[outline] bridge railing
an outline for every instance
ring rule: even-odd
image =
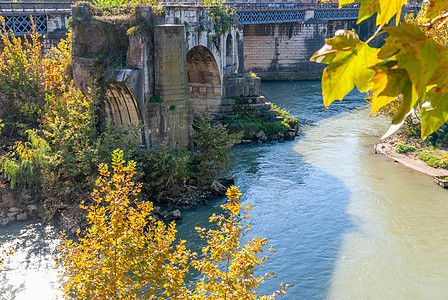
[[[336,3],[281,3],[273,2],[271,3],[224,3],[226,5],[234,7],[237,11],[244,10],[250,10],[257,9],[255,10],[264,9],[270,10],[277,9],[334,9],[338,9],[338,4]],[[351,8],[359,8],[359,3],[354,3],[344,7],[344,9]]]
[[[3,0],[0,4],[0,14],[9,13],[34,12],[49,11],[70,10],[74,2],[3,2]]]

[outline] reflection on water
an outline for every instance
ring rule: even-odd
[[[282,281],[291,285],[286,299],[448,299],[448,217],[448,193],[432,183],[430,178],[412,171],[388,160],[380,155],[374,155],[368,146],[388,127],[384,119],[369,118],[362,95],[354,93],[342,102],[335,103],[329,111],[323,108],[319,82],[275,82],[262,84],[263,94],[300,118],[300,122],[314,125],[304,127],[300,137],[293,142],[238,146],[234,150],[235,167],[233,174],[243,193],[242,202],[252,204],[251,220],[253,230],[247,238],[255,236],[266,237],[276,250],[259,274],[268,270],[277,273],[278,279],[269,280],[260,289],[261,294],[271,294]],[[0,299],[51,299],[57,291],[59,277],[55,263],[58,232],[52,227],[29,223],[0,230],[0,247],[15,246],[15,255],[7,261],[6,279],[0,282]],[[197,251],[203,244],[194,230],[195,226],[209,227],[208,217],[213,213],[221,212],[219,206],[226,199],[219,199],[193,211],[183,212],[184,218],[177,236],[188,240],[188,246]]]

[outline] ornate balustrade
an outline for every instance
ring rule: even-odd
[[[15,35],[25,35],[32,32],[32,28],[31,15],[37,32],[41,34],[45,34],[66,29],[66,20],[71,13],[71,8],[72,2],[0,2],[0,15],[5,19],[4,28],[0,23],[0,29],[4,29],[8,32],[13,31]]]

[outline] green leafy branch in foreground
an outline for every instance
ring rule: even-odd
[[[354,30],[338,30],[333,38],[327,39],[325,45],[311,57],[311,61],[328,64],[323,74],[322,81],[324,103],[326,107],[336,100],[341,100],[356,86],[361,93],[372,89],[373,95],[371,109],[372,114],[401,95],[403,99],[397,112],[392,120],[392,126],[384,136],[388,136],[397,130],[418,105],[422,102],[421,113],[421,137],[425,138],[436,130],[448,120],[448,49],[444,47],[435,41],[423,31],[421,26],[404,22],[399,26],[393,26],[380,30],[385,25],[396,15],[396,25],[398,25],[405,0],[361,0],[357,24],[377,13],[376,22],[379,27],[377,33],[365,42],[361,41]],[[424,26],[443,26],[448,18],[448,14],[443,11],[448,8],[448,0],[430,1],[426,14],[427,22]],[[383,47],[378,49],[369,46],[369,42],[381,32],[386,32],[388,36]],[[338,2],[340,7],[351,4],[355,0],[342,0]]]

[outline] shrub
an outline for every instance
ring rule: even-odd
[[[0,91],[5,97],[8,104],[3,116],[10,131],[18,131],[21,135],[25,131],[29,129],[37,128],[44,105],[43,69],[41,65],[43,44],[40,40],[41,35],[37,34],[33,23],[33,35],[21,38],[15,36],[13,32],[7,32],[4,18],[0,16],[0,21],[2,25],[1,36],[1,40],[5,46],[0,56]]]
[[[395,151],[398,153],[405,153],[409,152],[414,151],[417,149],[416,146],[409,144],[408,144],[405,142],[398,142],[396,145]]]
[[[175,238],[175,228],[174,223],[166,227],[163,223],[154,221],[151,214],[152,206],[150,202],[137,203],[132,197],[137,195],[140,191],[140,186],[133,183],[131,179],[135,172],[135,162],[130,161],[126,167],[122,151],[116,150],[112,156],[112,174],[106,164],[100,165],[100,176],[96,182],[97,187],[92,194],[94,202],[91,206],[80,205],[88,212],[87,219],[90,225],[86,232],[75,242],[62,235],[61,258],[65,272],[66,280],[63,285],[66,299],[135,299],[139,298],[154,299],[155,292],[171,295],[176,295],[178,286],[182,282],[187,270],[186,266],[190,253],[185,250],[184,241],[180,241],[177,245],[173,245]]]
[[[195,120],[194,127],[195,130],[194,135],[194,141],[198,151],[195,159],[199,167],[199,179],[201,182],[205,182],[215,178],[219,174],[223,171],[225,165],[228,163],[230,154],[229,149],[242,137],[242,133],[233,134],[229,132],[226,126],[219,123],[214,124],[202,118]]]
[[[428,141],[433,145],[441,144],[446,146],[446,145],[448,142],[448,123],[445,123],[436,131],[428,137]]]
[[[34,131],[28,130],[26,133],[28,134],[29,142],[17,142],[12,153],[2,158],[0,165],[2,171],[7,180],[9,180],[11,188],[14,189],[18,186],[35,191],[40,187],[40,179],[41,181],[40,172],[42,167],[46,165],[48,155],[51,150],[47,142]]]
[[[184,239],[175,244],[175,222],[167,225],[152,218],[152,204],[148,202],[138,202],[132,198],[140,192],[140,185],[133,184],[132,177],[135,173],[136,163],[132,161],[125,165],[122,151],[114,150],[112,157],[112,171],[104,164],[100,165],[100,176],[96,182],[96,187],[92,194],[93,204],[89,206],[82,204],[82,208],[88,211],[89,228],[82,235],[78,229],[78,238],[75,242],[63,235],[60,249],[65,278],[63,285],[66,299],[183,299],[258,299],[257,287],[265,278],[254,276],[254,267],[261,266],[268,257],[260,255],[267,244],[267,239],[256,237],[242,245],[240,239],[250,228],[250,224],[244,225],[240,221],[250,217],[241,210],[242,204],[237,200],[241,194],[236,187],[231,187],[227,192],[228,202],[221,207],[226,210],[227,215],[211,216],[210,221],[216,223],[215,230],[196,229],[207,242],[200,256],[186,249]],[[202,277],[197,283],[189,283],[184,279],[192,266],[201,272]],[[284,295],[287,287],[282,285],[277,293],[259,299],[275,299],[277,294]],[[246,209],[251,210],[250,204]]]
[[[418,157],[424,161],[430,166],[434,168],[441,168],[448,169],[448,155],[444,155],[440,154],[437,150],[422,150],[418,155]]]
[[[186,149],[178,149],[175,151],[168,147],[166,143],[162,143],[155,149],[150,149],[142,151],[137,158],[142,175],[142,181],[144,184],[144,190],[147,195],[163,192],[168,192],[175,195],[184,187],[187,180],[190,176],[190,165],[192,161],[192,153]]]

